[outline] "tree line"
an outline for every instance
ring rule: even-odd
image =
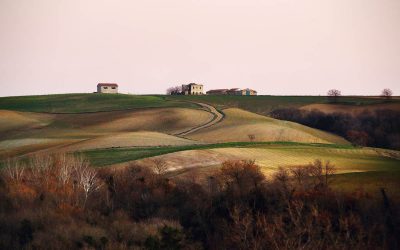
[[[53,156],[43,155],[34,157],[26,161],[10,161],[0,174],[0,249],[395,249],[399,247],[399,234],[398,207],[382,189],[382,199],[374,199],[363,191],[345,193],[332,190],[331,185],[335,168],[332,163],[318,160],[310,164],[281,168],[268,178],[262,172],[260,167],[253,161],[225,161],[221,168],[205,176],[191,175],[184,178],[169,178],[163,161],[156,161],[152,167],[133,164],[121,169],[95,169],[90,167],[87,161],[79,157],[60,155]]]
[[[278,119],[292,121],[311,127],[334,133],[344,137],[355,145],[376,147],[394,149],[400,149],[400,111],[385,109],[371,111],[367,110],[357,114],[350,114],[338,112],[328,114],[317,110],[308,111],[295,108],[287,108],[283,109],[278,109],[271,112],[270,116]]]

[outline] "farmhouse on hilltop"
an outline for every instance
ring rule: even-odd
[[[235,95],[250,96],[257,95],[257,91],[248,88],[244,89],[235,88],[231,89],[217,89],[206,91],[207,95]]]
[[[114,83],[99,83],[97,86],[97,93],[118,93],[118,84]]]
[[[203,85],[201,84],[191,83],[186,85],[182,85],[182,94],[187,95],[203,95]]]

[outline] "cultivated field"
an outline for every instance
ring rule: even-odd
[[[267,117],[255,114],[250,112],[235,108],[229,108],[222,110],[226,117],[223,121],[213,126],[194,133],[187,136],[192,139],[207,142],[217,143],[224,142],[230,142],[249,141],[249,135],[254,135],[254,141],[286,141],[310,143],[324,143],[347,144],[349,143],[342,138],[331,134],[294,123],[285,121],[282,121]]]
[[[0,156],[3,160],[8,157],[24,155],[30,153],[47,150],[53,152],[65,150],[69,151],[96,148],[103,148],[137,146],[156,146],[198,144],[190,140],[173,136],[209,122],[214,119],[214,115],[194,104],[183,104],[189,107],[151,108],[141,108],[113,111],[104,111],[85,113],[39,113],[4,110],[0,110]],[[158,132],[153,133],[145,131]]]
[[[140,131],[142,132],[131,132],[117,133],[86,140],[81,141],[56,149],[71,152],[93,149],[109,148],[130,147],[150,147],[173,146],[180,146],[200,144],[198,142],[174,136],[156,132]]]

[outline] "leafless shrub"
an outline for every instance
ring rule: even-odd
[[[303,166],[292,166],[289,171],[297,183],[297,184],[302,185],[306,184],[305,183],[308,179],[310,175],[309,170],[307,167]]]
[[[40,185],[48,186],[49,184],[50,179],[51,175],[56,175],[56,173],[52,173],[54,169],[53,170],[54,162],[52,156],[43,154],[35,154],[30,158],[29,163],[29,167],[31,174],[31,181],[32,181],[38,185],[42,186]]]
[[[320,189],[324,189],[328,188],[332,180],[332,176],[336,173],[336,167],[328,161],[324,162],[318,159],[311,163],[305,165],[301,165],[293,166],[286,168],[280,168],[274,176],[275,180],[287,186],[290,181],[292,180],[296,186],[296,188],[307,189],[311,188]]]
[[[5,177],[6,180],[7,178],[10,182],[17,183],[18,183],[22,181],[26,171],[26,167],[24,163],[15,159],[8,159],[6,163],[6,165],[3,171],[3,173]]]
[[[326,161],[325,163],[318,159],[314,161],[314,163],[308,165],[307,167],[311,177],[313,177],[316,182],[315,188],[316,187],[323,187],[327,188],[331,179],[331,176],[336,172],[336,168],[329,162],[331,161]]]
[[[60,184],[64,186],[69,182],[72,177],[73,172],[74,168],[73,169],[75,158],[74,160],[71,156],[67,156],[66,154],[62,154],[55,157],[57,158],[58,172],[57,178]]]
[[[262,173],[259,166],[252,160],[246,160],[242,161],[228,161],[224,162],[222,167],[219,172],[217,178],[220,182],[220,186],[223,188],[229,189],[234,192],[240,194],[246,193],[251,190],[258,189],[265,180],[265,177]]]
[[[232,224],[230,228],[231,232],[229,236],[229,241],[233,243],[238,249],[254,249],[253,242],[254,244],[253,237],[253,220],[251,214],[247,211],[243,211],[239,207],[235,206],[229,210],[229,215],[232,220]]]
[[[248,134],[248,137],[250,141],[251,142],[255,141],[256,137],[254,134]]]
[[[165,174],[168,170],[168,165],[163,159],[157,158],[152,160],[153,166],[153,168],[156,173],[156,174],[160,176]]]

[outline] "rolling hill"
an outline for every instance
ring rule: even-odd
[[[196,142],[172,136],[172,135],[186,131],[194,127],[203,125],[215,118],[210,112],[201,109],[197,109],[197,105],[192,105],[193,108],[172,107],[168,108],[141,108],[125,110],[62,114],[58,113],[39,113],[4,110],[0,112],[0,157],[2,158],[20,155],[27,153],[53,149],[51,151],[69,149],[80,150],[95,147],[150,146],[186,144],[198,144]],[[143,132],[152,131],[157,133]],[[74,145],[68,147],[69,143]]]
[[[364,173],[381,172],[387,177],[399,170],[399,152],[372,148],[354,148],[341,137],[295,123],[274,119],[263,115],[274,109],[283,107],[316,108],[328,111],[341,109],[351,112],[367,108],[375,108],[389,105],[396,110],[399,106],[396,100],[386,105],[378,98],[344,97],[341,104],[326,104],[326,97],[287,97],[265,96],[250,97],[230,96],[152,96],[81,94],[56,95],[0,98],[0,160],[16,156],[23,157],[36,152],[48,153],[67,152],[83,154],[96,166],[125,166],[131,162],[149,165],[155,157],[167,161],[171,177],[181,177],[193,172],[210,173],[219,167],[223,161],[235,159],[251,159],[256,161],[266,174],[272,174],[278,167],[306,164],[316,159],[329,160],[337,166],[339,175],[348,185],[348,174],[361,173],[351,177],[355,178],[362,175],[363,180],[372,178]],[[201,105],[200,102],[212,104],[224,115],[209,126],[203,126],[218,117],[211,109]],[[249,135],[254,135],[254,139],[250,140]]]
[[[249,141],[249,135],[254,135],[255,137],[254,141],[286,141],[310,143],[324,143],[347,144],[349,143],[341,137],[291,122],[283,121],[255,114],[250,112],[235,108],[229,108],[223,110],[225,117],[223,121],[215,125],[192,134],[188,135],[190,139],[213,143],[230,142]]]

